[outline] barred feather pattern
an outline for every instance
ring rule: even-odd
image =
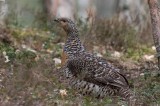
[[[64,52],[66,52],[68,54],[69,58],[74,58],[75,55],[79,53],[83,53],[85,51],[84,47],[81,42],[79,38],[78,39],[78,35],[77,37],[75,32],[71,32],[73,33],[69,33],[70,35],[67,40],[64,47]]]
[[[64,28],[68,36],[68,38],[66,42],[64,47],[64,51],[68,56],[65,71],[66,76],[70,79],[70,85],[74,88],[78,90],[83,94],[92,94],[96,96],[94,97],[103,97],[111,95],[119,94],[121,96],[126,99],[129,99],[132,94],[130,91],[129,87],[128,82],[124,75],[121,74],[120,70],[114,67],[104,59],[96,56],[92,54],[85,51],[84,47],[81,42],[78,36],[78,31],[75,24],[70,19],[64,18],[62,18],[58,20],[61,20],[68,23],[67,24],[68,26]]]
[[[107,86],[99,86],[93,83],[90,83],[86,81],[82,80],[79,79],[74,76],[69,69],[70,68],[65,68],[64,72],[66,75],[66,76],[69,80],[69,85],[71,85],[73,89],[77,90],[78,92],[84,95],[88,95],[93,96],[97,98],[103,98],[109,96],[116,96],[114,95],[118,92],[117,91]]]
[[[123,99],[131,100],[135,99],[135,96],[133,92],[128,88],[120,88],[117,93],[119,94],[117,95],[121,95],[119,96],[123,97]]]
[[[119,87],[128,88],[129,86],[128,87],[128,82],[126,78],[120,73],[113,68],[112,65],[108,64],[107,65],[105,68],[103,65],[103,63],[96,58],[93,57],[89,59],[86,58],[86,55],[82,54],[84,55],[78,55],[80,56],[76,58],[68,61],[68,66],[67,66],[70,70],[74,76],[78,77],[78,78],[86,80],[90,82],[102,85],[111,85]]]
[[[133,94],[129,88],[128,82],[126,78],[123,75],[116,71],[111,67],[111,69],[107,68],[104,67],[96,63],[99,63],[92,60],[86,60],[82,58],[83,56],[78,57],[80,58],[73,59],[68,61],[67,66],[70,71],[71,75],[72,75],[77,78],[84,81],[95,84],[100,87],[103,87],[100,89],[104,89],[104,88],[115,92],[113,93],[116,94],[120,96],[126,100],[129,100],[133,95]],[[104,95],[109,95],[109,93],[105,94],[107,92],[103,92],[103,90],[102,90],[98,93],[104,93]]]

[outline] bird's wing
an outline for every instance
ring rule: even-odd
[[[73,75],[86,81],[97,84],[98,85],[110,85],[118,87],[128,87],[128,82],[126,78],[118,71],[112,66],[106,62],[104,61],[106,60],[101,60],[101,59],[91,55],[90,56],[82,55],[84,56],[80,56],[77,58],[69,60],[67,64],[68,64],[68,67],[71,71]]]

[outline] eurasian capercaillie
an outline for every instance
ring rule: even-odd
[[[104,94],[105,95],[100,96],[100,98],[104,98],[103,97],[108,95],[113,96],[118,95],[128,100],[129,99],[134,97],[132,96],[134,96],[132,92],[129,88],[128,82],[126,78],[119,72],[119,70],[110,66],[110,67],[105,67],[100,64],[102,63],[98,63],[96,59],[95,61],[94,58],[88,60],[86,56],[85,58],[86,55],[81,55],[80,53],[79,57],[76,58],[71,60],[68,60],[66,64],[68,69],[69,70],[71,75],[77,78],[77,79],[85,81],[89,83],[92,83],[100,87],[102,90],[99,90],[100,93],[102,91]],[[107,92],[104,93],[103,90],[104,90],[104,88]],[[107,64],[107,66],[111,65],[109,64]],[[107,89],[109,90],[106,90]]]
[[[86,52],[78,36],[78,31],[73,21],[67,18],[59,18],[55,20],[55,21],[60,24],[67,34],[68,37],[63,50],[63,55],[61,56],[66,58],[62,58],[64,68],[64,72],[66,76],[69,80],[70,85],[74,88],[76,89],[83,94],[94,95],[96,96],[94,97],[102,98],[108,96],[118,95],[128,100],[134,96],[129,88],[129,85],[127,80],[123,74],[121,73],[120,69],[118,69],[113,66],[104,59],[96,56],[90,53]]]

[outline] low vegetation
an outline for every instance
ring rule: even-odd
[[[11,41],[10,43],[1,41],[0,44],[0,86],[0,104],[4,106],[8,105],[12,106],[23,105],[32,106],[47,105],[51,106],[55,105],[62,106],[78,105],[91,106],[101,106],[109,104],[128,105],[118,97],[107,97],[103,99],[99,100],[95,98],[80,95],[79,93],[73,90],[63,82],[58,74],[59,69],[60,65],[55,59],[60,59],[60,55],[62,51],[63,47],[64,38],[61,37],[65,33],[52,25],[52,31],[47,30],[47,28],[40,29],[32,28],[23,28],[11,27],[7,28],[9,37]],[[116,66],[122,69],[123,72],[129,80],[131,88],[139,99],[140,103],[136,104],[145,106],[150,105],[156,105],[160,104],[160,78],[156,60],[155,58],[146,58],[145,56],[150,56],[155,54],[155,51],[152,46],[148,38],[148,43],[141,42],[141,37],[134,37],[141,34],[136,32],[132,26],[129,26],[123,22],[119,22],[118,24],[116,20],[100,20],[99,24],[91,28],[86,28],[88,32],[82,31],[83,27],[80,29],[83,36],[81,36],[82,40],[88,49],[88,50],[97,54],[99,53],[109,61]],[[94,38],[91,40],[90,38],[91,45],[86,42],[89,37]],[[118,55],[112,55],[116,52]],[[103,21],[104,25],[105,26],[101,26]]]

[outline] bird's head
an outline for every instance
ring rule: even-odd
[[[75,24],[71,19],[67,18],[56,18],[54,21],[58,23],[59,25],[60,23],[60,25],[68,35],[68,33],[74,33],[72,32],[77,33],[78,31]]]

